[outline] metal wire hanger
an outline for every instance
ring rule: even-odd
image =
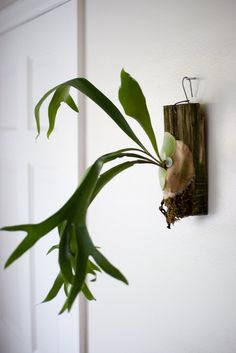
[[[190,93],[192,98],[193,96],[192,84],[191,82],[192,80],[196,80],[196,77],[191,77],[185,76],[184,78],[183,76],[182,82],[182,86],[184,93],[186,99],[178,102],[173,105],[175,106],[182,103],[189,103],[190,101],[190,99],[188,97],[185,86],[185,80],[188,80],[189,81],[190,89]]]

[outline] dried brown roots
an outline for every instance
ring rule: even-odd
[[[194,184],[193,180],[181,193],[177,193],[172,197],[167,198],[162,202],[162,206],[160,208],[161,212],[165,215],[167,224],[169,229],[171,227],[169,226],[182,218],[192,215],[193,192],[193,186]],[[167,209],[165,211],[163,207],[163,206],[163,202]]]

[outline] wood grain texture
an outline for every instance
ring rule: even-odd
[[[205,119],[201,111],[200,104],[198,103],[187,103],[189,104],[172,105],[164,106],[164,127],[166,132],[170,132],[177,140],[182,140],[190,149],[192,153],[195,171],[195,176],[192,188],[192,199],[189,212],[184,216],[193,215],[204,215],[208,213],[208,184],[207,173],[206,150],[205,127]]]

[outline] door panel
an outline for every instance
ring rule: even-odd
[[[73,113],[63,106],[59,114],[57,127],[49,142],[45,135],[47,124],[47,109],[42,109],[42,135],[35,141],[36,133],[33,112],[34,106],[44,92],[52,86],[77,75],[77,16],[76,1],[71,1],[51,11],[0,36],[0,193],[0,226],[21,223],[38,222],[57,210],[73,192],[77,184],[78,156],[78,134],[77,119]],[[78,303],[75,303],[71,313],[60,316],[56,315],[63,304],[63,292],[54,302],[40,304],[50,288],[58,272],[57,252],[46,255],[47,250],[59,240],[56,231],[42,239],[35,247],[7,270],[3,270],[4,263],[11,252],[23,237],[23,234],[9,233],[1,233],[0,260],[0,279],[1,283],[0,300],[0,353],[26,353],[30,352],[47,353],[79,353],[79,320]]]
[[[28,352],[30,344],[30,315],[29,310],[25,310],[30,303],[29,286],[29,255],[21,259],[16,267],[9,268],[8,271],[1,272],[1,284],[0,305],[1,309],[0,316],[0,351],[8,353],[13,352]],[[1,204],[1,220],[4,219],[8,223],[13,223],[13,214],[15,214],[18,222],[20,218],[24,219],[26,215],[25,209],[21,207],[21,195],[26,192],[26,185],[27,175],[24,169],[21,169],[19,163],[15,162],[9,163],[5,162],[0,164],[1,172],[0,194],[1,194]],[[0,264],[2,270],[7,253],[9,254],[12,248],[16,246],[20,239],[19,234],[15,237],[8,237],[7,241],[1,242],[0,253]]]
[[[21,107],[20,95],[17,95],[14,100],[14,105],[10,104],[6,104],[6,103],[11,95],[12,89],[15,85],[16,92],[20,92],[22,83],[26,74],[25,70],[24,63],[19,61],[17,62],[11,58],[6,58],[6,61],[1,64],[0,69],[0,93],[1,91],[0,100],[0,129],[16,129],[19,125],[21,121],[17,117],[16,111],[20,111],[22,108]],[[3,58],[0,60],[3,61]]]

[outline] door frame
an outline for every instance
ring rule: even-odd
[[[0,11],[0,36],[47,13],[71,1],[72,0],[41,0],[40,2],[37,0],[26,0],[20,1],[16,0]],[[77,69],[78,77],[86,77],[86,30],[85,32],[86,25],[85,21],[86,7],[86,0],[77,0],[77,36],[78,40],[77,45],[78,60]],[[80,109],[80,115],[78,125],[78,155],[79,159],[78,163],[79,173],[79,179],[83,174],[87,166],[86,153],[86,104],[85,97],[79,93],[78,98]],[[88,305],[86,300],[83,296],[79,296],[79,334],[80,340],[79,349],[79,353],[88,353],[89,350],[88,345]]]

